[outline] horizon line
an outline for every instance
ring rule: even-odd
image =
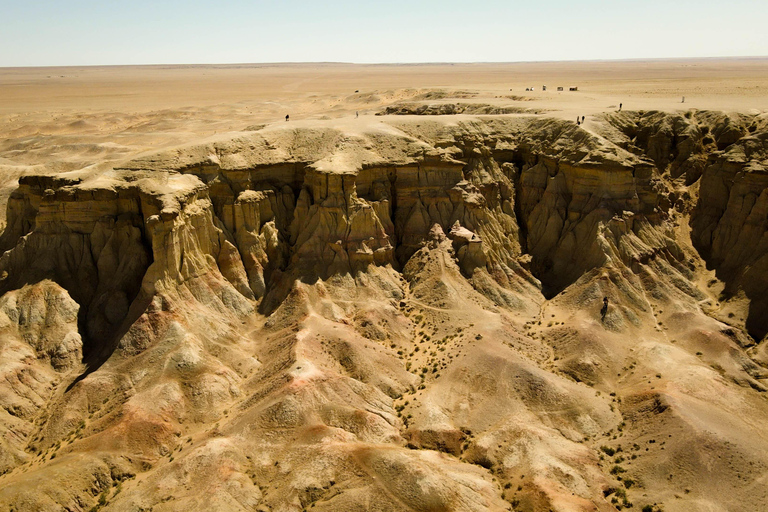
[[[340,61],[292,61],[238,62],[204,63],[154,63],[132,64],[83,64],[0,66],[0,69],[30,69],[120,67],[184,67],[229,67],[238,66],[242,67],[267,66],[316,65],[375,66],[424,66],[457,65],[515,64],[565,63],[626,62],[673,61],[710,60],[757,60],[768,59],[768,55],[745,55],[741,56],[674,57],[639,57],[616,59],[607,58],[581,59],[566,59],[515,61],[434,61],[412,62],[374,62],[368,63]]]

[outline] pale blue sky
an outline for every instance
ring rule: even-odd
[[[288,0],[279,1],[125,0],[119,2],[86,0],[0,0],[3,23],[0,33],[0,66],[289,62],[340,61],[362,63],[391,62],[469,62],[741,56],[768,56],[768,0],[620,0],[542,1],[446,0],[328,1]]]

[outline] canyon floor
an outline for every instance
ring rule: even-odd
[[[403,511],[704,511],[768,510],[768,88],[768,58],[559,63],[384,65],[311,64],[0,69],[0,499],[0,508],[16,511]]]

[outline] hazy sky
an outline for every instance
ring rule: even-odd
[[[572,0],[495,1],[491,0],[388,0],[379,2],[336,0],[284,0],[280,1],[124,0],[119,2],[107,0],[0,0],[0,11],[4,22],[0,34],[0,66],[328,61],[367,63],[380,62],[448,62],[564,60],[768,55],[768,0]]]

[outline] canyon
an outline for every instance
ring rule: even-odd
[[[11,510],[169,511],[173,510],[344,511],[611,511],[631,508],[647,511],[761,510],[768,502],[768,392],[768,114],[703,110],[613,110],[591,113],[583,124],[524,105],[490,107],[486,97],[467,110],[466,91],[397,98],[369,115],[256,124],[160,148],[112,154],[105,164],[55,168],[50,164],[27,167],[8,190],[4,229],[0,238],[0,507]]]

